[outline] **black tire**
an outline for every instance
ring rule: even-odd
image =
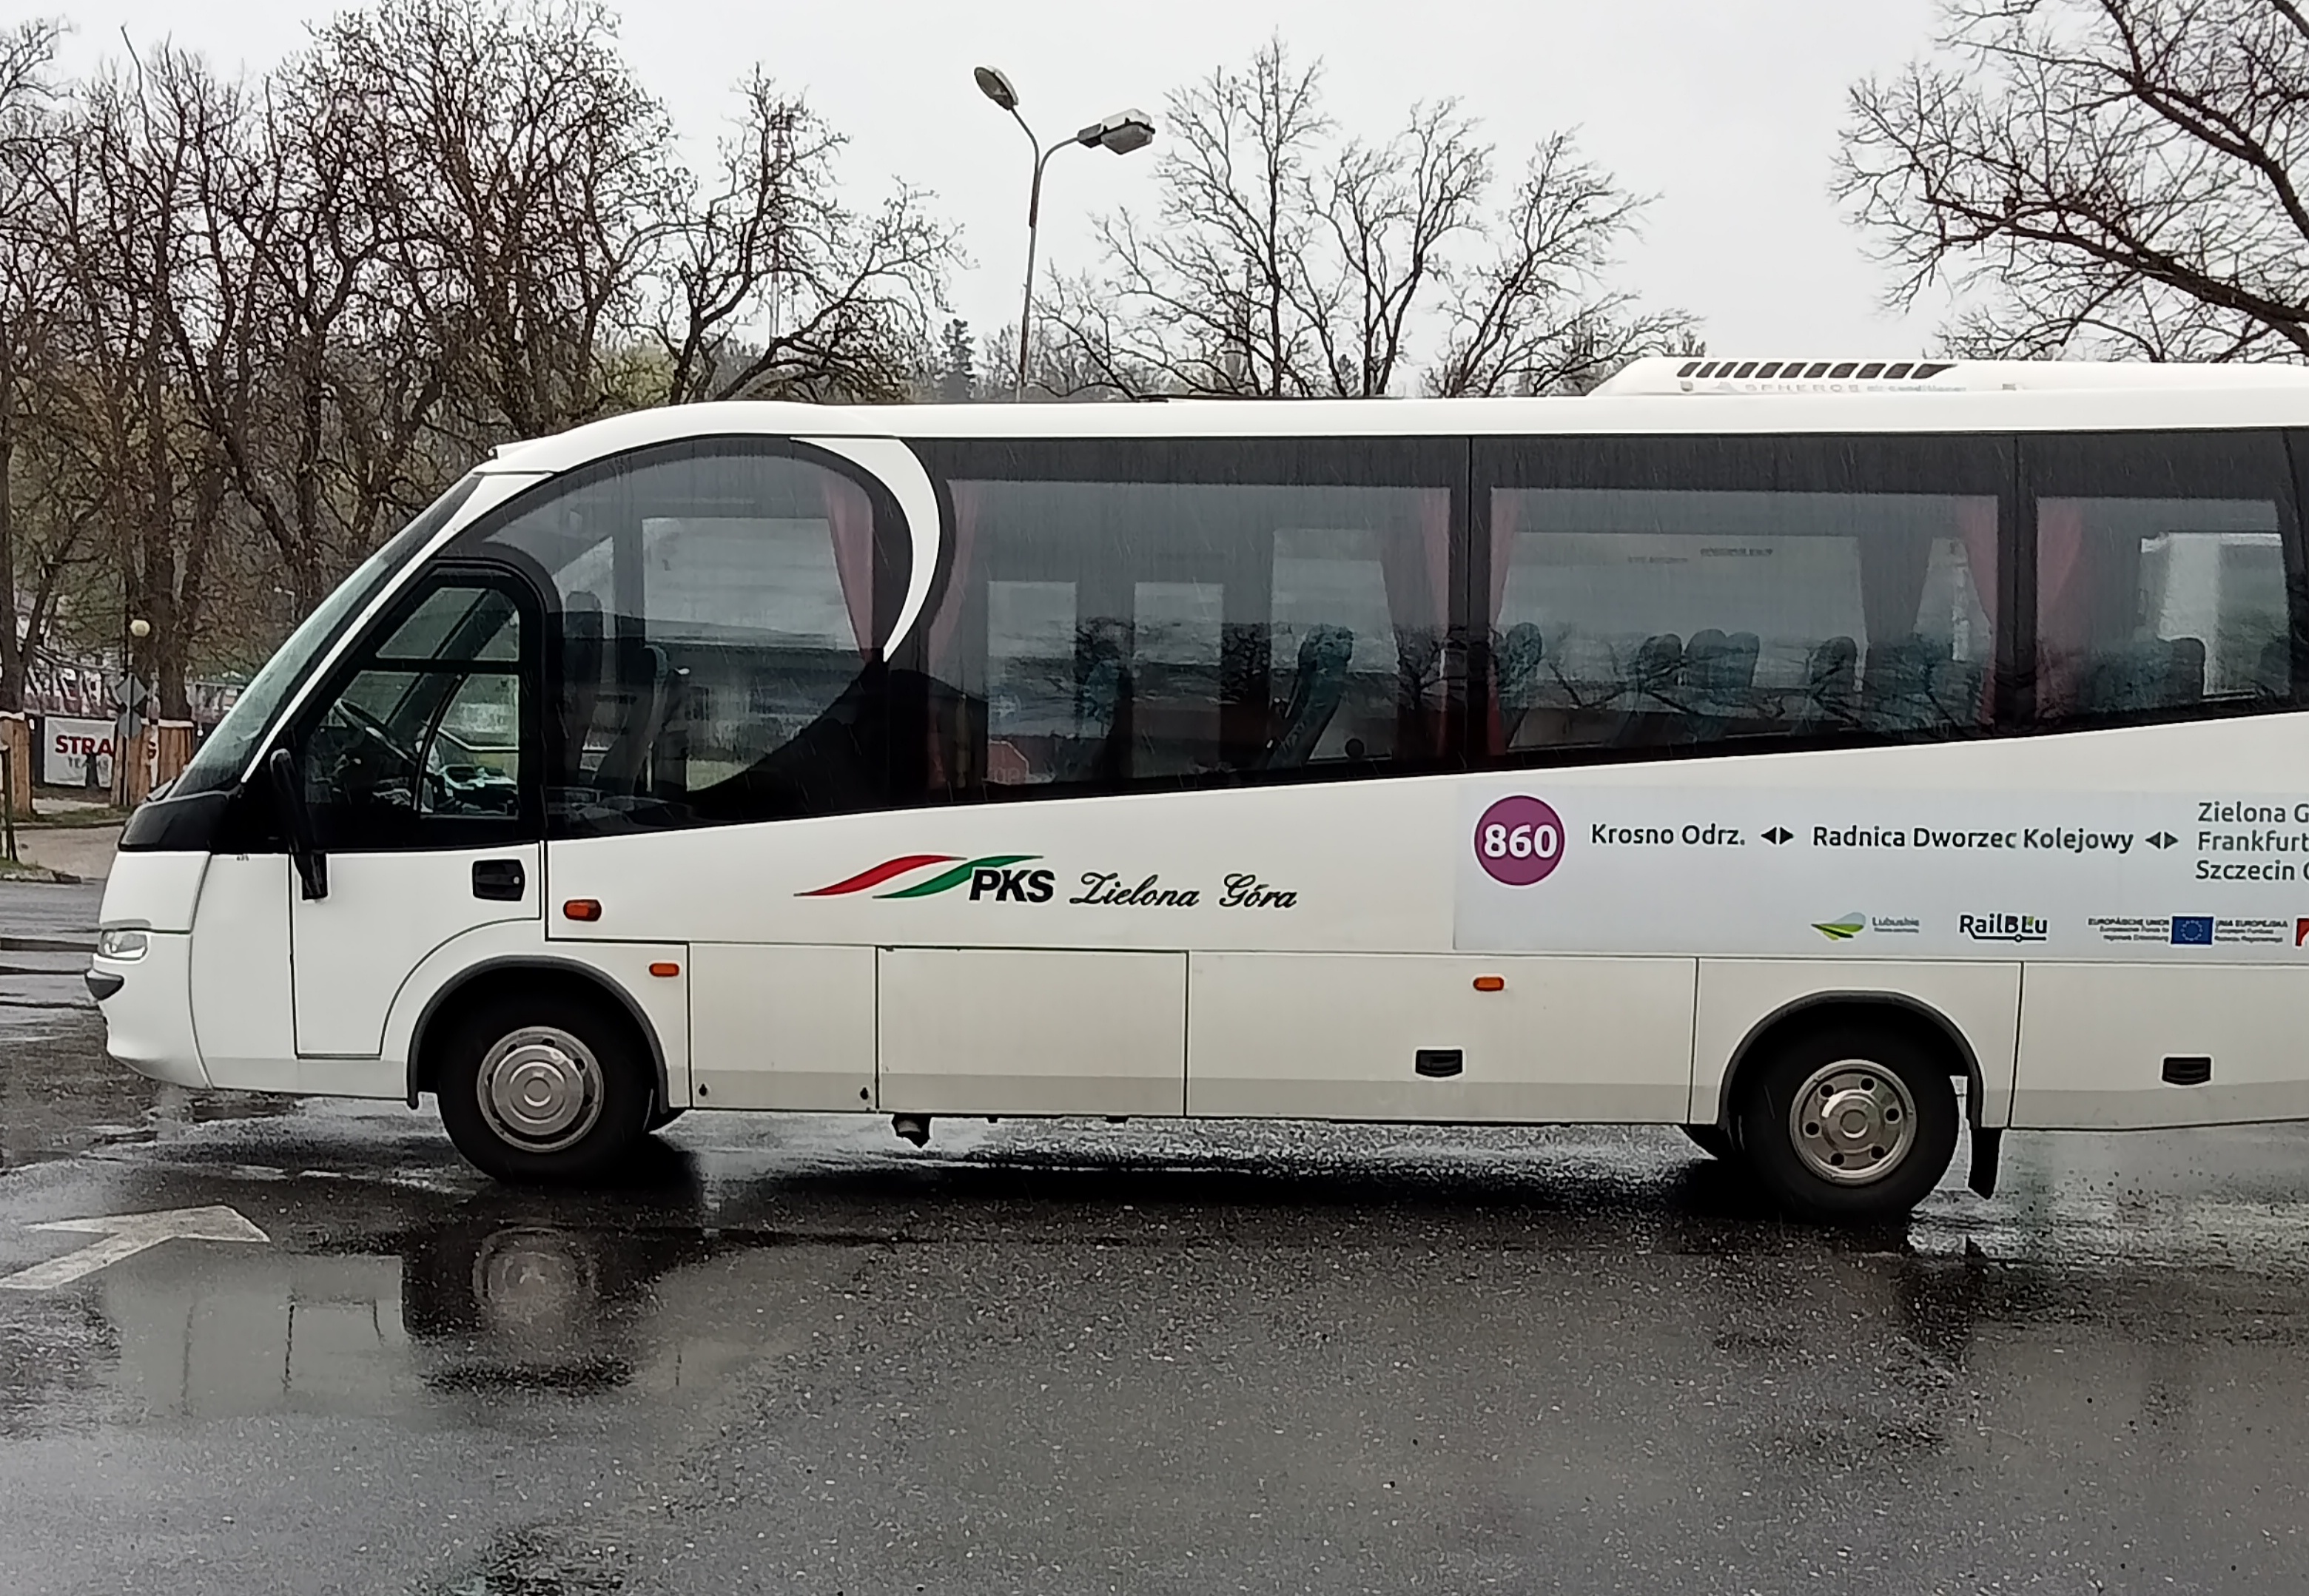
[[[484,998],[455,1018],[443,1042],[434,1084],[443,1122],[454,1143],[470,1162],[498,1180],[518,1183],[583,1183],[605,1179],[622,1165],[647,1133],[655,1094],[646,1045],[630,1019],[608,1000],[566,992],[508,991]],[[485,1087],[484,1074],[500,1084],[494,1098]]]
[[[1743,1157],[1759,1181],[1786,1209],[1803,1218],[1840,1222],[1880,1221],[1906,1215],[1935,1187],[1950,1166],[1958,1137],[1958,1107],[1945,1054],[1914,1034],[1897,1028],[1846,1023],[1798,1033],[1760,1061],[1744,1083],[1736,1118]],[[1791,1109],[1810,1083],[1814,1108],[1846,1101],[1848,1112],[1794,1118]],[[1831,1159],[1853,1173],[1831,1178]]]
[[[1732,1133],[1723,1126],[1687,1124],[1681,1127],[1693,1144],[1712,1158],[1732,1162],[1739,1158],[1739,1152]]]

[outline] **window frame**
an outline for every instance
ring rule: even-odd
[[[2000,713],[2000,733],[2038,736],[2284,713],[2309,706],[2309,570],[2305,570],[2302,505],[2309,500],[2309,431],[2264,427],[2115,430],[2047,429],[2017,435],[2016,494],[2019,529],[2014,614],[2024,622],[2015,641],[2023,647],[2010,679],[2012,699],[2009,718]],[[2122,490],[2146,448],[2233,444],[2253,439],[2273,446],[2273,462],[2279,467],[2263,486],[2272,490],[2278,511],[2290,643],[2290,694],[2279,699],[2236,696],[2133,710],[2100,710],[2074,713],[2047,724],[2037,720],[2039,500],[2045,497],[2127,497]],[[2096,480],[2090,494],[2059,488],[2049,456],[2059,447],[2105,452],[2106,460],[2095,464],[2115,479],[2114,490]],[[2075,464],[2061,462],[2072,474]]]
[[[826,814],[1163,791],[1381,780],[1465,771],[1630,763],[2029,736],[2309,709],[2309,548],[2301,510],[2309,501],[2309,429],[2258,427],[2094,431],[1515,434],[1267,436],[901,438],[926,470],[940,513],[936,561],[917,621],[894,648],[888,643],[914,552],[904,510],[888,483],[848,459],[791,436],[707,433],[607,454],[531,485],[467,525],[363,633],[308,703],[326,710],[373,646],[453,573],[493,574],[525,595],[523,824],[531,836],[564,835],[543,815],[542,778],[560,756],[558,718],[544,712],[561,671],[558,598],[550,575],[518,552],[487,543],[504,526],[617,473],[676,458],[735,454],[792,459],[837,474],[866,491],[875,508],[874,613],[883,681],[860,686],[886,695],[878,798]],[[1450,494],[1441,747],[1434,755],[1103,781],[932,788],[928,780],[931,728],[930,637],[956,576],[956,479],[1430,488]],[[1659,746],[1580,746],[1484,752],[1495,673],[1489,607],[1493,489],[1583,487],[1745,491],[1917,493],[1993,496],[1998,505],[1993,716],[1978,728],[1916,733],[1845,728]],[[2040,463],[2064,443],[2124,450],[2242,437],[2274,439],[2288,469],[2262,485],[2278,496],[2292,635],[2291,698],[2229,699],[2035,723],[2037,501],[2057,478]],[[682,823],[691,830],[767,821],[716,815]],[[303,739],[305,711],[277,735]]]
[[[522,845],[543,837],[541,778],[541,675],[544,610],[533,586],[517,574],[496,563],[444,557],[429,564],[365,626],[272,741],[294,751],[299,781],[305,781],[309,737],[359,676],[371,670],[468,677],[480,675],[513,676],[518,685],[516,810],[513,816],[440,815],[412,808],[405,837],[386,838],[322,834],[321,846],[328,851],[352,854],[431,852]],[[513,602],[520,635],[515,659],[435,665],[414,660],[378,659],[377,652],[435,592],[452,587],[485,588],[506,593]],[[327,827],[327,807],[313,806],[316,824]]]
[[[1466,669],[1469,553],[1468,437],[1466,434],[1407,434],[1377,436],[1199,434],[1181,436],[1088,437],[910,437],[905,440],[930,476],[939,512],[938,562],[919,620],[896,664],[918,697],[907,720],[920,730],[907,741],[923,765],[903,775],[907,806],[1020,802],[1119,795],[1402,778],[1466,771],[1468,707]],[[953,486],[956,480],[1170,486],[1413,489],[1448,493],[1447,560],[1439,661],[1443,699],[1439,749],[1428,755],[1394,754],[1364,761],[1259,768],[1246,766],[1116,781],[1096,779],[1020,785],[988,783],[932,789],[928,781],[934,667],[929,640],[954,588],[959,538]],[[1337,469],[1316,479],[1293,466],[1327,449]],[[1270,686],[1276,674],[1271,656],[1266,675]]]
[[[2017,437],[2005,432],[1816,432],[1484,435],[1470,440],[1471,554],[1463,601],[1467,617],[1467,758],[1483,769],[1524,769],[1763,755],[1786,752],[1971,741],[2004,734],[2023,642],[2015,600],[2021,561],[2015,528],[2019,482]],[[1994,498],[1998,507],[1993,653],[1993,703],[1989,719],[1950,733],[1906,734],[1856,727],[1651,746],[1593,744],[1486,752],[1477,742],[1497,691],[1488,595],[1495,557],[1492,510],[1493,491],[1516,489],[1906,494]],[[1968,446],[1977,453],[1969,470],[1951,470],[1945,462],[1950,452]],[[1806,472],[1799,468],[1815,461],[1830,468]]]
[[[510,573],[530,590],[540,614],[541,656],[535,712],[541,720],[537,791],[542,836],[549,841],[635,834],[641,831],[706,830],[891,807],[900,750],[920,742],[905,712],[916,696],[894,679],[889,636],[904,607],[914,551],[904,510],[888,484],[852,461],[791,436],[769,433],[713,432],[688,435],[604,454],[540,480],[477,518],[452,539],[442,557]],[[524,552],[489,541],[507,526],[618,474],[686,459],[739,455],[792,461],[831,472],[864,492],[872,510],[873,629],[878,641],[851,690],[880,694],[886,737],[878,755],[878,795],[873,803],[852,809],[827,809],[800,816],[697,816],[623,832],[575,827],[544,808],[545,773],[568,769],[566,737],[558,714],[545,714],[545,705],[560,702],[565,665],[561,600],[554,575]],[[904,639],[896,652],[903,656],[912,640]],[[919,617],[913,629],[918,635],[928,622]]]

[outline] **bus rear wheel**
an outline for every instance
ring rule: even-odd
[[[562,994],[509,992],[486,998],[456,1018],[444,1043],[435,1087],[445,1127],[461,1153],[482,1171],[504,1181],[577,1183],[605,1178],[627,1159],[648,1131],[653,1094],[643,1046],[630,1021],[603,1002]]]
[[[1958,1105],[1945,1058],[1912,1034],[1893,1027],[1841,1024],[1797,1034],[1764,1058],[1748,1083],[1739,1109],[1739,1144],[1753,1174],[1785,1207],[1803,1218],[1833,1221],[1874,1221],[1904,1216],[1937,1186],[1953,1156],[1958,1133]]]

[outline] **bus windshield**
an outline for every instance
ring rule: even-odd
[[[469,473],[371,555],[299,625],[248,683],[231,709],[204,741],[169,791],[173,797],[227,788],[237,781],[298,682],[398,570],[416,556],[473,493],[480,479]]]

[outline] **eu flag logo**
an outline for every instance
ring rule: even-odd
[[[2212,945],[2214,939],[2214,916],[2175,916],[2171,920],[2170,940],[2174,945]]]

